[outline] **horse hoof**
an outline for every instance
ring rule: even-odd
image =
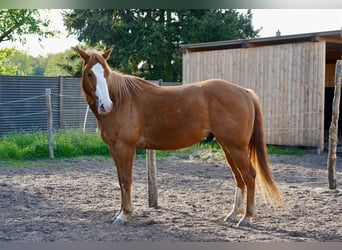
[[[229,221],[234,222],[238,221],[241,216],[240,216],[241,214],[234,211],[230,212],[225,218],[224,221],[227,222]]]
[[[251,226],[250,219],[251,218],[247,218],[245,217],[241,219],[236,226],[237,227],[247,227]]]
[[[224,222],[225,222],[234,221],[232,222],[237,221],[237,217],[233,215],[229,215],[225,217]]]
[[[114,217],[112,220],[112,224],[115,225],[122,225],[127,223],[128,222],[128,218],[130,217],[126,216],[122,211],[120,212],[115,216]]]
[[[112,224],[116,226],[118,226],[123,225],[127,223],[127,220],[124,220],[117,218],[113,220]]]

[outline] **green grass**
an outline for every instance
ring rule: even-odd
[[[303,156],[305,153],[305,151],[297,147],[286,147],[282,146],[268,145],[268,153],[271,154],[286,155]]]
[[[47,134],[42,132],[26,133],[13,132],[1,137],[0,138],[0,166],[4,165],[11,165],[14,161],[16,165],[21,165],[21,162],[25,162],[24,165],[28,162],[34,162],[39,165],[39,160],[45,160],[49,159],[49,154]],[[71,130],[72,131],[54,132],[54,153],[56,159],[86,156],[97,157],[110,157],[107,145],[101,139],[99,133],[94,133]],[[219,158],[223,158],[224,156],[219,144],[215,141],[208,142],[202,141],[191,147],[174,151],[164,150],[166,151],[157,151],[157,158],[164,158],[174,156],[182,158],[208,158],[212,157]],[[295,155],[299,156],[304,154],[304,151],[295,147],[284,147],[268,145],[268,154],[280,154]],[[136,150],[136,156],[141,158],[145,157],[145,150]]]
[[[12,133],[5,135],[7,136],[0,137],[0,160],[32,160],[49,159],[48,139],[46,134],[41,132],[35,132],[33,133]],[[65,131],[63,132],[56,132],[54,135],[54,153],[56,158],[61,158],[98,155],[109,156],[108,148],[102,141],[98,133],[85,133],[78,131]]]

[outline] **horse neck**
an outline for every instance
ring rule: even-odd
[[[149,86],[155,85],[141,78],[129,75],[125,75],[111,70],[108,80],[108,88],[113,104],[117,107],[126,102],[130,102],[137,93],[141,92],[145,92]]]
[[[137,77],[123,74],[110,70],[109,69],[109,73],[107,81],[107,85],[110,97],[114,105],[113,109],[118,109],[122,105],[127,102],[132,102],[137,93],[142,92],[149,92],[149,88],[158,88],[159,86],[150,82],[149,82],[144,79]],[[93,96],[84,89],[85,96],[89,106],[95,115],[99,120],[100,116],[97,110],[96,101]]]

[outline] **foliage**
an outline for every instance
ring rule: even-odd
[[[36,57],[32,57],[33,61],[33,66],[34,64],[32,71],[32,75],[35,76],[43,76],[45,71],[46,61],[47,60],[46,57],[40,56]]]
[[[28,54],[24,52],[17,50],[14,48],[4,48],[0,50],[0,74],[5,75],[16,75],[25,76],[29,75],[42,76],[44,71],[45,65],[45,58],[41,57],[35,58]]]
[[[44,76],[76,76],[75,72],[71,71],[76,68],[79,66],[80,62],[78,61],[72,60],[72,57],[76,55],[75,51],[71,49],[62,52],[54,54],[48,56],[45,67]],[[78,59],[78,54],[77,57]]]
[[[180,50],[180,44],[247,38],[258,36],[259,30],[254,30],[252,24],[252,15],[250,11],[245,14],[240,14],[235,10],[196,10],[154,9],[122,9],[118,10],[108,9],[76,9],[64,13],[64,23],[69,33],[76,35],[78,39],[99,49],[104,49],[115,45],[114,52],[109,61],[110,65],[123,72],[140,76],[153,80],[162,79],[166,81],[181,81],[182,75],[182,56]]]
[[[57,64],[57,66],[66,73],[64,74],[66,75],[80,78],[81,76],[82,69],[81,66],[81,61],[79,56],[75,49],[71,49],[66,51],[63,58],[65,59]]]
[[[35,9],[0,9],[0,43],[4,41],[14,41],[18,40],[25,44],[26,40],[26,35],[31,34],[35,34],[39,36],[39,40],[49,37],[54,36],[57,32],[49,30],[50,19],[42,19],[39,11]]]
[[[16,75],[18,69],[18,65],[14,64],[12,61],[8,60],[8,59],[12,52],[10,49],[1,49],[0,52],[0,75]]]
[[[70,76],[70,71],[66,69],[67,66],[71,68],[76,68],[80,64],[79,60],[69,60],[73,56],[79,58],[75,51],[71,49],[55,54],[50,54],[46,57],[38,56],[40,57],[33,57],[27,53],[17,50],[14,48],[4,48],[0,50],[0,74],[4,75],[35,76]],[[66,62],[65,65],[61,63]]]
[[[49,29],[50,21],[47,16],[43,18],[44,11],[35,9],[0,9],[0,42],[11,41],[19,41],[24,44],[26,43],[26,39],[28,35],[38,35],[38,43],[44,38],[53,37],[59,32]],[[34,58],[25,53],[20,52],[13,48],[8,49],[2,49],[0,52],[0,74],[7,75],[43,75],[44,61],[40,58]]]
[[[16,66],[16,70],[15,75],[32,75],[33,69],[35,62],[31,56],[23,52],[19,51],[14,48],[10,48],[6,50],[11,50],[10,54],[9,55],[5,60],[6,61],[10,64],[12,64]]]

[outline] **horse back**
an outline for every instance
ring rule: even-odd
[[[136,101],[137,112],[141,126],[141,133],[140,144],[147,147],[163,149],[174,149],[188,146],[196,142],[206,136],[211,132],[215,132],[218,128],[229,129],[234,128],[229,124],[236,124],[235,127],[240,126],[240,117],[254,116],[254,110],[249,106],[254,104],[250,99],[250,91],[232,83],[221,80],[208,80],[206,81],[172,87],[153,87],[143,90],[143,92]]]

